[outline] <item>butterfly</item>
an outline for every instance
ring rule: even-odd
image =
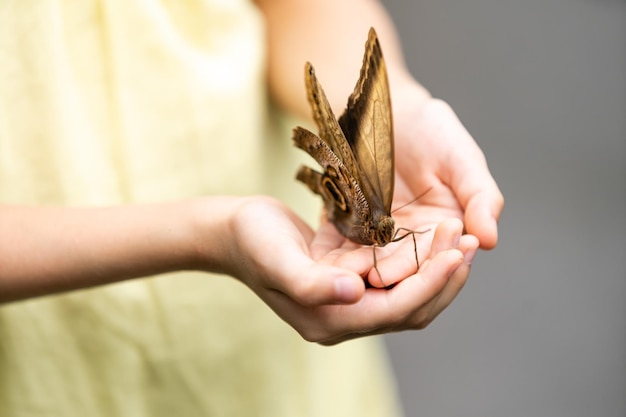
[[[298,171],[296,178],[322,197],[328,218],[342,235],[355,243],[366,245],[382,246],[415,233],[406,229],[395,229],[395,222],[391,215],[391,207],[394,189],[394,150],[392,112],[387,71],[376,32],[372,27],[369,32],[359,78],[353,92],[349,97],[346,109],[338,120],[334,115],[313,67],[308,61],[305,65],[305,81],[308,100],[311,106],[315,122],[319,130],[319,136],[302,127],[296,127],[293,131],[294,144],[312,156],[323,169],[322,173],[303,165]],[[397,238],[399,230],[404,230],[408,233]],[[417,250],[415,245],[416,262],[418,267]],[[376,260],[374,251],[374,265],[376,269]]]

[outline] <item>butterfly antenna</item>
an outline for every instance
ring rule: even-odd
[[[432,190],[433,186],[430,187],[415,198],[407,203],[404,204],[392,210],[391,213],[393,213],[414,203],[420,199],[426,194],[430,191]]]

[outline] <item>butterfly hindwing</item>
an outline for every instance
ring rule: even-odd
[[[323,197],[329,220],[334,224],[342,234],[350,239],[359,243],[367,243],[359,236],[363,230],[362,220],[368,217],[368,207],[365,203],[365,196],[360,188],[359,184],[336,154],[332,150],[325,141],[313,133],[303,128],[299,127],[294,129],[293,138],[295,145],[309,153],[324,169],[324,174],[305,166],[300,167],[296,177],[300,181],[307,185],[311,190]]]

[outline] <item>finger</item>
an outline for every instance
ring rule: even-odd
[[[428,261],[418,273],[402,281],[390,290],[371,288],[366,291],[363,297],[357,304],[322,310],[323,315],[324,328],[328,333],[328,337],[319,340],[329,342],[336,339],[340,340],[349,335],[358,335],[375,334],[411,328],[415,328],[415,316],[419,320],[421,313],[427,318],[429,311],[423,310],[443,289],[452,273],[462,262],[462,253],[455,249],[438,253],[436,257]]]
[[[357,246],[353,249],[343,246],[341,251],[336,251],[338,255],[332,262],[333,265],[342,268],[355,272],[361,276],[365,276],[370,269],[372,268],[374,260],[374,250],[379,249],[372,246]]]
[[[418,263],[422,264],[427,260],[434,257],[438,253],[444,250],[457,248],[462,233],[463,225],[461,221],[454,218],[449,218],[436,227],[432,241],[417,234],[417,239],[414,241],[415,234],[404,239],[402,243],[391,255],[384,258],[377,262],[376,268],[372,268],[368,276],[368,280],[370,284],[378,288],[383,288],[395,284],[400,281],[415,273],[419,265],[416,265],[415,251],[418,250]],[[423,248],[424,242],[430,242],[430,248]],[[389,250],[391,246],[399,244],[395,242],[383,248]]]
[[[315,263],[301,251],[295,249],[286,249],[284,245],[282,250],[275,252],[276,263],[268,269],[269,274],[275,277],[269,288],[279,291],[285,294],[299,305],[308,307],[326,304],[350,304],[358,301],[363,295],[365,288],[362,278],[357,274],[346,269]]]
[[[503,208],[504,202],[502,195],[496,187],[489,190],[482,191],[473,195],[466,204],[465,211],[465,221],[468,233],[474,234],[478,237],[481,247],[485,249],[491,249],[496,246],[498,239],[498,221]]]
[[[439,252],[436,256],[425,263],[417,274],[401,282],[391,291],[402,290],[393,293],[393,301],[406,316],[405,327],[410,328],[421,329],[430,322],[432,315],[432,308],[430,304],[437,298],[448,284],[450,278],[455,270],[459,268],[463,261],[462,253],[456,249],[449,249]]]
[[[468,233],[477,236],[480,242],[480,246],[487,249],[495,247],[498,237],[497,223],[504,205],[504,199],[495,181],[490,173],[483,155],[476,145],[472,144],[473,152],[466,153],[456,152],[449,167],[454,167],[450,174],[450,185],[465,213],[465,223]]]
[[[444,250],[457,248],[459,244],[463,228],[463,224],[459,219],[451,218],[440,223],[436,228],[431,247],[429,258],[436,256],[436,254]]]
[[[479,244],[478,238],[469,234],[461,236],[460,243],[459,241],[458,249],[462,251],[464,255],[464,263],[471,266],[472,263],[477,251]]]
[[[478,240],[475,236],[469,235],[463,235],[460,240],[458,247],[464,256],[462,264],[452,272],[444,288],[431,302],[430,310],[429,314],[420,325],[425,326],[431,322],[453,302],[465,285],[469,276],[472,260],[478,247]]]
[[[453,301],[458,295],[464,286],[469,275],[469,266],[465,264],[461,264],[453,273],[450,277],[447,285],[441,293],[429,306],[430,307],[427,315],[420,317],[416,325],[416,328],[422,329],[426,327],[440,315]]]
[[[434,227],[425,231],[425,233],[408,233],[400,242],[392,242],[382,248],[372,248],[371,258],[375,255],[376,264],[374,268],[373,258],[371,264],[368,276],[368,282],[373,286],[379,288],[384,288],[392,285],[416,273],[419,267],[427,258],[433,238]]]
[[[447,137],[448,142],[456,144],[450,150],[449,156],[441,167],[441,177],[451,188],[465,212],[465,222],[468,232],[478,237],[481,247],[488,249],[494,247],[497,243],[497,223],[503,208],[504,203],[503,196],[489,170],[483,153],[451,108],[444,103],[433,107],[434,116],[437,120],[446,121],[445,128],[440,129],[439,134]]]

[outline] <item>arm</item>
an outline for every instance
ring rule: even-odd
[[[194,237],[197,232],[193,227],[196,202],[181,202],[156,205],[121,206],[105,208],[79,208],[0,206],[0,302],[94,286],[132,278],[182,269],[189,269],[197,266],[198,250]],[[213,221],[205,226],[214,234],[220,234],[219,228],[224,228],[227,208],[234,203],[230,199],[212,201],[207,205]],[[220,259],[219,248],[214,241],[208,240],[205,244],[205,249],[211,259]],[[220,265],[216,262],[210,266],[219,271]]]

